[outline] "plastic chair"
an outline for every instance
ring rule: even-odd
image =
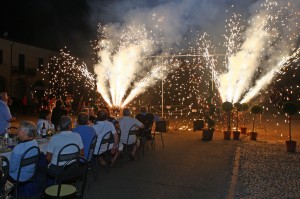
[[[64,165],[62,171],[58,176],[57,180],[58,184],[50,186],[45,189],[43,198],[57,198],[66,199],[83,198],[84,194],[85,187],[87,175],[87,161],[84,157],[80,156],[72,160],[67,161]]]
[[[18,191],[19,193],[19,187],[20,185],[24,185],[30,182],[34,182],[36,175],[37,167],[39,160],[40,151],[39,147],[36,146],[32,146],[24,152],[21,158],[16,181],[14,184],[15,188],[15,198],[18,198],[19,196]],[[32,165],[34,166],[34,171],[32,177],[25,181],[20,181],[20,177],[22,173],[22,169],[25,167],[29,166]],[[35,193],[37,194],[37,190],[35,185],[34,184],[35,189]],[[28,156],[33,153],[37,155]],[[36,153],[33,152],[36,151]]]

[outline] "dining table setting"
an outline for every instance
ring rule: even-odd
[[[12,136],[8,137],[10,138],[0,137],[0,156],[4,156],[10,159],[11,154],[14,147],[15,146],[18,144],[18,140],[17,136]],[[40,149],[40,151],[46,154],[47,150],[47,147],[50,140],[50,137],[43,138],[39,136],[35,138],[38,143],[38,145]]]

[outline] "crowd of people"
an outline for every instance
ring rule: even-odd
[[[17,133],[19,143],[12,149],[9,172],[9,180],[13,183],[17,180],[16,175],[23,152],[33,146],[38,146],[36,138],[41,136],[43,129],[46,128],[48,132],[55,133],[50,138],[45,154],[41,153],[41,155],[38,169],[39,175],[44,175],[43,182],[38,182],[43,188],[50,183],[48,179],[61,173],[64,162],[58,162],[58,156],[62,148],[69,144],[76,144],[80,150],[79,154],[89,160],[89,150],[93,139],[96,135],[97,142],[93,151],[93,157],[98,161],[101,166],[106,166],[113,167],[117,159],[123,152],[124,146],[131,145],[132,149],[129,155],[130,160],[134,160],[141,144],[139,135],[143,133],[145,129],[151,129],[155,118],[153,114],[147,112],[147,107],[141,107],[141,112],[133,118],[130,108],[123,108],[123,117],[117,118],[111,117],[110,113],[108,108],[101,108],[95,112],[85,108],[81,109],[76,119],[72,121],[68,111],[64,107],[62,100],[56,100],[56,104],[52,111],[48,109],[42,109],[39,114],[36,124],[29,121],[21,121]],[[16,118],[11,115],[7,102],[7,92],[2,92],[0,96],[0,135],[4,134],[12,122],[16,121]],[[34,167],[29,167],[21,172],[21,180],[25,181],[31,177],[34,171]],[[106,136],[112,136],[111,143],[102,146],[101,141]],[[112,158],[108,163],[102,154],[109,152]],[[140,134],[135,136],[135,134],[128,136],[129,130],[139,130]],[[70,148],[64,153],[72,153],[78,149]],[[150,140],[151,132],[147,136]]]

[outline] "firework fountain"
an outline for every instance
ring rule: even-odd
[[[260,94],[274,78],[282,73],[282,69],[289,66],[289,63],[292,58],[299,57],[299,50],[297,46],[299,27],[298,21],[299,13],[297,9],[299,6],[286,1],[260,1],[252,6],[253,13],[252,17],[248,20],[248,24],[244,24],[240,19],[240,15],[236,14],[228,21],[225,37],[226,54],[225,61],[221,63],[217,63],[215,56],[215,48],[209,40],[207,34],[202,35],[196,42],[199,48],[193,51],[204,59],[200,65],[204,65],[210,68],[211,73],[211,77],[215,83],[222,101],[239,102],[248,102],[256,96]],[[101,36],[97,46],[99,62],[95,67],[95,71],[97,75],[97,82],[98,90],[109,105],[123,107],[140,94],[144,92],[146,88],[156,83],[162,77],[161,69],[163,62],[158,61],[150,66],[145,60],[164,46],[162,39],[157,40],[156,31],[143,26],[132,25],[123,27],[109,26],[99,28]],[[116,37],[110,38],[110,33],[115,31],[120,32]],[[175,70],[167,70],[170,73]],[[220,64],[227,66],[224,68]],[[195,64],[194,61],[189,64]]]
[[[249,24],[241,35],[238,31],[232,32],[228,39],[227,44],[228,50],[226,66],[226,73],[221,73],[216,80],[218,82],[220,95],[223,101],[238,102],[236,101],[247,102],[257,95],[270,84],[275,77],[280,74],[283,68],[289,66],[289,61],[295,57],[299,56],[299,47],[297,47],[297,41],[299,37],[299,12],[297,6],[286,1],[266,1],[261,3],[259,8],[248,22]],[[243,37],[241,45],[232,45],[232,43],[239,35]],[[241,26],[237,24],[229,27],[238,30]]]
[[[251,8],[251,17],[247,20],[242,20],[243,16],[235,13],[226,22],[226,33],[224,33],[225,45],[224,53],[216,54],[217,49],[224,49],[216,44],[209,38],[215,38],[206,33],[200,35],[195,39],[188,39],[193,37],[184,37],[184,32],[189,32],[189,36],[194,32],[186,29],[194,27],[197,21],[202,27],[205,21],[193,20],[193,26],[187,26],[184,20],[187,14],[195,8],[195,3],[199,6],[206,6],[204,14],[206,9],[216,14],[211,5],[200,5],[191,0],[186,3],[168,3],[142,12],[141,10],[132,11],[123,24],[117,23],[98,27],[99,37],[94,49],[98,57],[98,62],[94,67],[95,77],[86,71],[85,66],[74,59],[67,53],[67,61],[62,65],[68,65],[68,70],[75,67],[84,69],[82,74],[87,80],[87,85],[92,85],[96,80],[98,91],[109,106],[114,107],[125,107],[134,99],[150,87],[157,87],[157,82],[162,81],[160,88],[156,89],[157,97],[165,94],[169,104],[173,104],[172,100],[183,105],[189,103],[191,108],[196,98],[201,103],[201,98],[210,92],[203,91],[203,87],[209,88],[209,82],[214,82],[215,94],[221,101],[240,102],[247,102],[262,94],[269,84],[279,81],[282,75],[295,63],[299,60],[299,3],[292,1],[257,1]],[[61,70],[49,71],[54,77],[51,82],[56,85],[58,80],[56,73]],[[200,16],[190,15],[199,19],[204,16]],[[60,82],[60,87],[64,87],[65,83]],[[208,17],[206,21],[213,21]],[[209,76],[206,80],[203,76]]]

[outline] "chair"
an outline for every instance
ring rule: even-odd
[[[110,131],[106,133],[105,133],[103,137],[97,150],[96,157],[99,157],[101,155],[105,155],[106,163],[106,170],[108,173],[109,169],[109,162],[111,155],[109,148],[109,146],[112,142],[113,144],[113,136],[111,131]],[[105,152],[104,152],[100,154],[101,148],[101,147],[105,145],[106,143],[107,145]],[[98,163],[98,159],[96,162],[96,167]]]
[[[66,161],[73,160],[71,159],[76,159],[80,154],[80,150],[78,145],[73,143],[71,143],[66,145],[59,151],[57,161],[57,165],[64,165]],[[74,152],[69,153],[65,151],[67,151],[73,148],[72,152],[73,150]]]
[[[92,162],[92,159],[94,154],[95,148],[97,141],[97,135],[96,135],[92,138],[91,143],[89,147],[88,153],[87,160],[88,165],[90,165],[95,179],[96,179],[96,172]]]
[[[76,159],[76,158],[80,156],[80,150],[78,145],[73,143],[72,143],[65,145],[59,152],[57,158],[57,164],[55,165],[62,166],[67,162],[67,161]],[[56,176],[51,176],[55,178],[55,183],[57,182],[57,178],[60,173],[62,169],[63,168],[59,168],[59,169],[55,175]],[[70,149],[73,152],[69,152]],[[52,175],[54,174],[49,174]]]
[[[1,162],[1,168],[0,170],[1,174],[0,179],[0,199],[2,199],[6,198],[7,195],[12,191],[13,187],[13,186],[6,188],[6,185],[5,187],[8,178],[9,172],[9,160],[4,156],[0,156]]]
[[[40,151],[39,147],[35,146],[32,146],[24,152],[21,158],[20,163],[18,170],[16,182],[14,183],[15,189],[15,198],[18,198],[19,196],[18,194],[20,185],[24,185],[30,182],[34,182],[36,175],[37,167],[39,160]],[[20,177],[22,172],[22,169],[25,167],[29,166],[32,165],[34,166],[34,171],[32,177],[25,181],[20,181]],[[35,193],[37,193],[37,190],[35,185]],[[37,154],[35,155],[31,155],[30,157],[30,154]]]
[[[137,135],[139,134],[139,130],[134,128],[136,128],[136,125],[135,125],[131,126],[131,127],[128,133],[127,139],[125,145],[123,142],[124,147],[123,150],[125,150],[125,156],[126,158],[130,157],[128,155],[130,148],[132,148],[135,144],[137,142],[132,143],[134,144],[129,144],[128,141],[129,141],[129,137],[133,135]],[[138,149],[137,152],[138,157],[139,159]]]
[[[156,132],[160,133],[160,135],[162,143],[163,149],[164,147],[163,132],[164,132],[168,131],[166,129],[166,121],[157,121],[156,123],[156,127],[154,133],[152,134],[153,138],[153,147],[155,150],[155,140]]]
[[[147,151],[149,150],[148,143],[149,140],[151,143],[151,148],[153,148],[153,139],[152,130],[153,122],[155,121],[151,120],[153,121],[148,121],[145,125],[145,127],[142,132],[141,137],[141,146],[143,154],[144,156],[145,146],[147,146]]]
[[[45,189],[44,194],[44,198],[55,198],[64,199],[83,198],[84,194],[85,187],[87,175],[87,161],[84,157],[80,156],[79,156],[74,159],[67,161],[64,165],[62,171],[58,176],[57,180],[58,184],[50,186]]]

